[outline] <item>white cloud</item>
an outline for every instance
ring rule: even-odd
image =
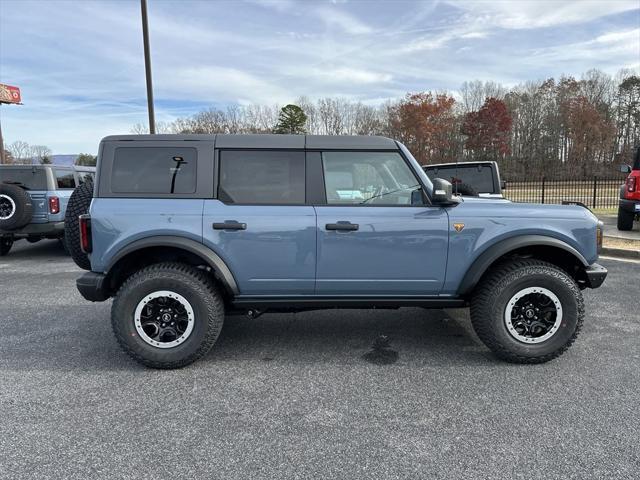
[[[319,7],[314,10],[315,15],[323,21],[328,27],[337,27],[349,34],[356,35],[360,35],[367,34],[372,32],[372,28],[367,25],[363,22],[355,17],[335,7],[323,6],[324,7]]]
[[[290,72],[300,78],[309,77],[321,80],[323,83],[340,84],[346,85],[353,84],[364,85],[371,84],[388,83],[394,78],[390,73],[386,73],[369,70],[346,67],[336,67],[326,66],[322,68],[303,69],[296,69]]]
[[[455,90],[465,79],[493,80],[508,85],[563,74],[578,75],[593,67],[612,73],[625,66],[637,69],[640,55],[639,9],[635,2],[464,1],[343,2],[306,2],[258,0],[239,2],[166,1],[149,2],[154,88],[158,120],[170,121],[176,116],[187,116],[205,107],[239,103],[284,104],[304,94],[313,99],[326,96],[351,98],[372,105],[419,90]],[[33,2],[23,0],[3,9],[0,18],[0,81],[22,87],[25,106],[1,108],[6,141],[21,139],[33,144],[49,144],[56,154],[95,150],[101,135],[128,132],[132,124],[146,121],[144,74],[138,2],[98,0],[62,4],[56,0]]]
[[[473,21],[483,24],[512,29],[529,29],[588,22],[601,17],[637,9],[638,5],[638,0],[609,0],[605,2],[596,0],[547,0],[487,1],[447,0],[448,3],[466,12]]]
[[[215,103],[233,103],[237,101],[269,104],[282,102],[290,99],[291,95],[284,87],[265,80],[260,76],[235,68],[209,66],[182,68],[178,75],[173,75],[171,84],[164,87],[158,94],[166,97],[170,96],[176,99],[198,100]],[[164,67],[159,74],[166,77],[172,73]]]

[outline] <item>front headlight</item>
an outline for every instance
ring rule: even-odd
[[[601,254],[603,243],[603,235],[604,225],[602,221],[598,221],[598,223],[596,229],[596,236],[597,252]]]

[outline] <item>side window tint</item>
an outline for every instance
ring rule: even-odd
[[[196,193],[197,152],[196,148],[164,147],[120,147],[115,150],[111,181],[113,193],[180,194]]]
[[[74,189],[76,186],[73,171],[63,170],[55,170],[56,183],[58,189]]]
[[[400,155],[394,152],[326,152],[322,153],[327,203],[332,204],[407,205],[411,205],[412,192],[420,187],[418,180]]]
[[[218,198],[225,203],[250,204],[303,204],[305,200],[305,152],[287,151],[228,151],[220,152],[219,184]]]

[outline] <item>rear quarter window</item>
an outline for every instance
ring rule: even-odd
[[[186,194],[195,193],[196,189],[197,154],[197,148],[163,147],[117,147],[115,151],[111,179],[111,190],[115,193],[174,194]]]
[[[21,185],[30,190],[48,190],[46,171],[41,168],[34,168],[26,167],[24,168],[0,168],[0,182],[13,183]]]

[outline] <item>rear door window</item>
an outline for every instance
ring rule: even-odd
[[[115,155],[112,169],[111,188],[113,193],[177,194],[186,194],[195,193],[196,189],[197,155],[197,148],[165,147],[120,147],[115,149]]]
[[[0,182],[11,183],[20,185],[29,190],[47,190],[47,180],[46,171],[41,168],[32,168],[28,167],[22,168],[0,168]]]
[[[74,172],[70,170],[60,170],[56,169],[54,170],[56,182],[57,189],[74,189],[76,186],[76,184],[74,176]]]
[[[218,198],[225,203],[258,205],[263,204],[305,204],[305,153],[298,151],[228,151],[220,152],[219,184]]]

